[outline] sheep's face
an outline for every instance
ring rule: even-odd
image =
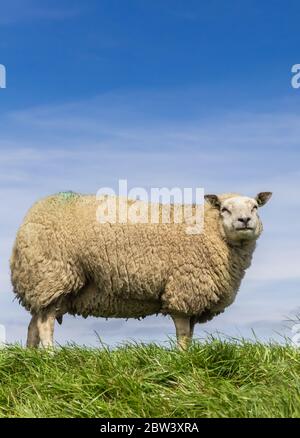
[[[262,192],[257,195],[256,198],[252,198],[238,195],[230,197],[219,197],[215,195],[206,195],[205,198],[212,206],[219,209],[221,229],[228,241],[234,242],[255,240],[259,237],[263,229],[261,221],[258,214],[258,208],[266,204],[272,194],[269,192]]]

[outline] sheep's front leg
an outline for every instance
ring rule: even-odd
[[[32,348],[38,347],[40,341],[39,332],[37,325],[37,315],[33,315],[28,327],[27,343],[27,347]]]
[[[191,325],[191,318],[186,316],[172,315],[171,315],[174,322],[176,328],[177,344],[179,349],[183,350],[187,350],[190,344],[192,336]]]
[[[45,348],[49,348],[53,347],[53,340],[54,326],[56,314],[55,315],[55,310],[50,310],[45,312],[41,313],[37,316],[37,324],[41,346]]]

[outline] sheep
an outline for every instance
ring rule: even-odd
[[[20,302],[32,315],[28,330],[27,347],[52,347],[55,320],[61,323],[63,315],[67,313],[73,315],[122,318],[142,318],[154,314],[170,315],[175,324],[178,346],[182,349],[187,349],[192,338],[195,324],[209,320],[220,313],[233,302],[246,270],[250,265],[256,242],[262,231],[262,224],[257,209],[265,204],[273,193],[261,192],[254,198],[233,194],[205,195],[204,220],[204,232],[197,234],[187,234],[184,224],[142,223],[98,223],[95,213],[99,203],[95,196],[60,193],[41,200],[31,208],[18,231],[10,262],[13,289]]]

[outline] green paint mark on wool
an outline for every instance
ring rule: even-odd
[[[79,197],[80,195],[72,191],[67,191],[63,192],[59,192],[58,195],[61,200],[66,202],[74,199],[75,198]]]

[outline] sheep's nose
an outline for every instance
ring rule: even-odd
[[[248,222],[252,219],[249,217],[242,217],[237,219],[239,220],[237,221],[242,222],[246,227],[248,224]]]

